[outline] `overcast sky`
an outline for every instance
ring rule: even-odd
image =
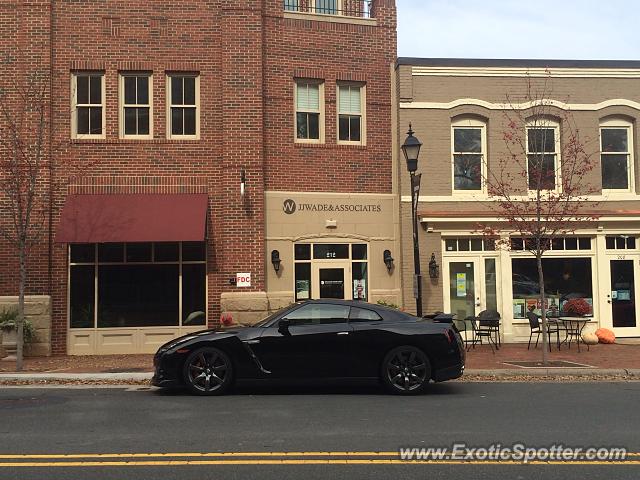
[[[397,0],[398,12],[398,55],[420,57],[505,58],[583,59],[617,59],[640,60],[640,0]]]

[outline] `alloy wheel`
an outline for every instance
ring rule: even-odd
[[[228,356],[218,349],[212,348],[203,348],[193,353],[187,360],[185,367],[185,374],[188,385],[193,391],[200,394],[209,395],[220,393],[230,384],[231,366]]]
[[[401,393],[410,393],[419,391],[429,380],[431,371],[429,362],[425,354],[420,350],[414,347],[407,346],[395,349],[387,356],[387,360],[385,364],[385,379],[394,390]]]

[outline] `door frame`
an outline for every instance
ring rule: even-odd
[[[601,325],[612,330],[616,337],[640,337],[640,331],[640,253],[632,252],[620,251],[615,253],[608,253],[605,255],[606,263],[604,278],[601,289],[602,303],[605,307],[601,311],[602,317]],[[611,261],[631,261],[633,265],[634,279],[634,284],[636,327],[613,327],[613,316],[611,296]]]
[[[337,269],[342,268],[344,271],[344,292],[345,290],[344,300],[352,300],[353,296],[352,273],[351,260],[347,259],[343,260],[332,260],[314,260],[311,265],[311,298],[316,299],[322,299],[320,296],[320,280],[319,273],[321,269]]]

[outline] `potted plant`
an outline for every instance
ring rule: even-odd
[[[17,329],[16,327],[18,315],[18,309],[4,309],[0,311],[0,331],[2,331],[2,344],[9,355],[15,352],[17,340]],[[33,325],[29,320],[25,318],[23,323],[24,333],[24,339],[25,343],[30,342],[35,336],[35,329]]]
[[[575,298],[569,300],[564,304],[563,309],[564,313],[570,315],[581,317],[591,313],[591,305],[583,298]]]

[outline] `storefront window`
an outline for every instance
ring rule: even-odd
[[[353,291],[353,299],[358,300],[367,301],[368,296],[367,273],[367,263],[363,262],[353,262],[352,265]]]
[[[91,328],[94,326],[95,286],[94,280],[95,276],[95,265],[73,265],[70,270],[70,322],[71,328]]]
[[[548,315],[562,315],[564,304],[569,300],[577,298],[583,298],[591,305],[593,305],[591,258],[542,258],[542,264],[545,284],[546,302],[545,307]],[[527,311],[533,311],[538,314],[542,313],[539,297],[538,274],[535,258],[518,259],[514,258],[512,262],[512,270],[513,302],[514,318],[526,318]]]
[[[182,264],[182,315],[183,325],[204,325],[206,322],[206,307],[205,303],[206,295],[206,265],[203,262],[194,264]]]
[[[139,243],[84,244],[70,245],[69,293],[70,297],[69,311],[71,328],[149,327],[156,326],[206,325],[206,264],[205,260],[206,246],[204,242],[185,242],[182,246],[182,263],[180,259],[181,244],[177,242]],[[95,255],[96,249],[98,253],[96,262]]]
[[[98,328],[123,327],[178,326],[179,296],[179,265],[105,265],[98,268]]]
[[[295,263],[295,300],[297,301],[311,299],[311,263]]]

